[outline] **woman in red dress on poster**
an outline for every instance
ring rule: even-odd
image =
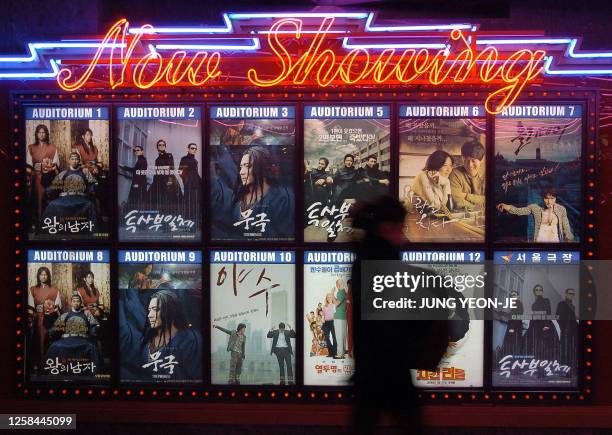
[[[43,210],[43,202],[46,188],[51,185],[52,180],[59,173],[59,158],[57,150],[57,146],[49,143],[50,137],[49,130],[47,126],[43,124],[38,124],[35,130],[35,139],[34,143],[27,146],[26,159],[26,170],[29,176],[29,188],[30,198],[35,198],[37,219],[41,219]]]
[[[37,272],[37,284],[28,290],[28,323],[30,327],[31,337],[31,359],[33,363],[40,370],[43,356],[46,352],[48,345],[48,332],[52,327],[55,320],[59,317],[61,305],[61,298],[58,289],[51,285],[51,271],[46,267],[40,267]]]
[[[81,163],[82,167],[86,172],[88,169],[97,180],[99,172],[103,169],[103,165],[99,160],[99,152],[97,147],[93,143],[93,134],[92,129],[86,128],[81,135],[80,139],[74,147],[73,151],[78,153],[81,158]]]
[[[102,316],[103,310],[103,306],[100,302],[100,293],[94,282],[94,275],[92,271],[88,271],[83,281],[83,285],[78,287],[76,291],[81,297],[85,311],[89,311],[99,322]]]

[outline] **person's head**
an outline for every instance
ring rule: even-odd
[[[517,291],[515,290],[514,290],[510,292],[510,298],[514,299],[518,299],[519,296]]]
[[[321,157],[318,161],[317,169],[321,171],[326,170],[329,164],[329,160],[325,157]]]
[[[48,127],[47,126],[43,124],[38,124],[35,130],[35,142],[40,143],[44,143],[48,144],[49,142],[49,136],[50,136]]]
[[[286,325],[282,322],[280,322],[278,326],[279,330],[284,330]]]
[[[333,292],[332,294],[331,292],[326,294],[325,301],[326,305],[333,304]]]
[[[170,331],[173,326],[178,329],[185,329],[187,326],[187,322],[182,305],[174,292],[167,290],[162,290],[153,294],[149,299],[147,319],[148,321],[148,329],[164,332]]]
[[[189,156],[190,155],[195,155],[197,150],[197,145],[194,143],[189,143],[187,147]]]
[[[94,286],[94,275],[92,271],[88,271],[85,276],[84,280],[86,285],[85,287],[85,291],[89,297],[97,294],[97,291]]]
[[[349,293],[352,288],[352,279],[348,279],[347,282],[347,291],[349,291]]]
[[[402,244],[406,241],[404,233],[404,223],[406,215],[406,210],[400,201],[395,197],[388,195],[382,195],[369,202],[363,203],[358,203],[352,212],[353,222],[353,227],[363,230],[368,235],[375,235],[383,238],[393,245],[398,246]]]
[[[321,308],[322,307],[322,303],[320,301],[318,304],[318,308]]]
[[[75,169],[79,167],[80,163],[80,155],[76,152],[72,152],[70,155],[69,160],[69,164],[71,169]]]
[[[451,172],[453,167],[453,163],[452,158],[450,154],[442,150],[436,150],[428,157],[426,161],[424,170],[429,171],[438,171],[441,176],[448,177]]]
[[[545,207],[548,209],[552,208],[556,202],[556,193],[552,190],[548,190],[544,192],[543,199]]]
[[[346,154],[344,157],[343,161],[346,168],[350,168],[353,167],[354,161],[355,160],[353,155],[351,154]]]
[[[137,144],[134,148],[134,152],[137,158],[144,155],[143,154],[144,151],[142,147],[138,145]]]
[[[567,288],[565,291],[565,300],[569,302],[572,302],[574,298],[576,291],[575,293],[575,289],[571,288]]]
[[[51,274],[50,270],[46,267],[40,267],[37,272],[37,286],[39,287],[43,284],[50,286],[51,284]]]
[[[376,155],[369,155],[366,160],[366,165],[370,168],[375,168],[377,164],[378,160]]]
[[[240,120],[232,127],[239,131],[241,131],[245,126],[245,122],[244,120]]]
[[[272,157],[270,152],[265,146],[254,146],[247,149],[243,154],[240,163],[239,178],[240,176],[240,187],[239,191],[242,193],[249,192],[253,193],[257,191],[263,191],[264,183],[271,181],[272,161]]]
[[[538,284],[536,284],[533,288],[533,293],[536,298],[541,297],[543,296],[544,290],[542,285]]]
[[[153,268],[153,264],[147,264],[144,266],[143,273],[146,275],[148,275],[152,272]]]
[[[343,287],[343,280],[339,278],[336,281],[336,288],[340,289],[341,288]]]
[[[166,152],[166,149],[167,145],[165,140],[161,139],[157,141],[156,146],[157,149],[159,154],[162,154]]]
[[[242,323],[239,323],[236,330],[239,335],[244,335],[246,332],[246,324]]]
[[[92,271],[88,271],[85,277],[85,281],[89,286],[93,285],[94,281],[94,275]]]
[[[313,316],[314,316],[315,312],[314,314],[314,311],[310,311],[310,315]]]
[[[472,177],[477,175],[479,171],[482,161],[485,155],[485,149],[483,145],[476,140],[472,140],[467,142],[462,145],[461,149],[461,153],[464,167],[467,173]]]
[[[81,296],[77,293],[75,293],[71,296],[70,305],[73,311],[80,311],[82,307],[82,300]]]
[[[81,135],[81,136],[83,143],[84,144],[89,146],[93,144],[92,140],[93,138],[93,132],[91,129],[87,128],[86,128]]]

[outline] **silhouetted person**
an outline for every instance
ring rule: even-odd
[[[403,229],[406,211],[398,200],[389,196],[381,196],[372,202],[358,205],[355,210],[353,227],[364,230],[365,236],[356,246],[356,260],[352,268],[353,298],[353,317],[355,340],[355,363],[356,370],[353,380],[356,397],[354,411],[352,433],[361,434],[373,434],[379,416],[383,413],[391,413],[407,433],[414,434],[420,433],[421,424],[417,400],[417,391],[411,380],[410,369],[425,369],[434,372],[448,345],[449,330],[447,321],[419,321],[363,320],[361,311],[362,303],[361,260],[400,260],[399,248],[405,241]],[[424,269],[414,268],[414,273],[421,273]]]

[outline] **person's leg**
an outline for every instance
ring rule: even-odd
[[[236,352],[237,356],[236,370],[235,377],[235,382],[236,384],[240,384],[240,378],[242,369],[243,357],[242,353],[240,353]]]
[[[287,370],[287,374],[288,382],[291,385],[295,383],[294,380],[294,376],[293,371],[291,354],[288,349],[284,349],[284,359]]]
[[[333,344],[330,339],[331,330],[330,326],[331,322],[324,322],[322,326],[323,333],[327,348],[329,357],[333,356],[332,349],[333,351]]]
[[[332,340],[333,338],[332,351],[329,355],[330,357],[334,357],[336,355],[338,346],[337,337],[335,329],[334,321],[330,321],[329,324]]]
[[[334,319],[334,328],[336,335],[337,339],[336,346],[336,357],[343,358],[345,353],[346,347],[346,321],[342,319]]]
[[[230,384],[234,384],[236,380],[236,371],[238,358],[237,357],[238,353],[233,351],[231,351],[231,353],[229,375],[228,383]]]
[[[284,360],[283,351],[280,349],[276,349],[275,354],[276,355],[279,367],[280,377],[280,385],[285,385],[285,377]]]

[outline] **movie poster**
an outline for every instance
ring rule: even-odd
[[[484,242],[485,232],[485,209],[486,125],[485,110],[483,106],[458,105],[418,105],[414,106],[400,106],[399,188],[400,198],[408,212],[405,228],[407,238],[413,242]]]
[[[199,241],[201,237],[202,219],[202,126],[200,107],[193,106],[130,106],[117,108],[118,123],[116,144],[118,164],[117,169],[118,179],[117,188],[119,241]]]
[[[356,106],[305,106],[304,123],[304,242],[351,242],[352,225],[349,216],[351,207],[358,201],[366,201],[389,192],[391,163],[389,106],[376,105]]]
[[[211,236],[213,240],[256,241],[286,241],[295,239],[294,155],[295,151],[295,108],[291,106],[212,106],[210,110],[211,196]]]
[[[510,298],[517,301],[513,307],[497,312],[493,322],[493,338],[492,386],[497,387],[535,387],[574,388],[578,386],[578,371],[580,344],[578,319],[580,311],[580,253],[575,251],[561,252],[533,251],[498,252],[494,256],[494,295],[498,298]]]
[[[305,251],[304,256],[304,294],[303,331],[305,331],[304,344],[304,384],[325,386],[330,385],[347,385],[355,369],[353,354],[352,293],[351,280],[351,272],[355,254],[345,251]]]
[[[582,197],[581,193],[582,105],[518,105],[510,107],[495,118],[495,174],[494,189],[496,209],[495,224],[495,240],[502,242],[524,242],[555,243],[578,242],[580,238]]]
[[[72,250],[40,249],[28,251],[28,275],[27,310],[26,365],[31,382],[54,382],[103,383],[109,381],[111,369],[111,335],[110,312],[111,308],[109,252],[105,250]]]
[[[109,108],[101,106],[76,106],[25,106],[25,152],[27,187],[28,236],[30,240],[45,240],[108,239],[109,233],[111,204],[109,198],[110,185],[109,168]]]
[[[295,307],[295,253],[290,251],[212,251],[210,261],[211,303],[211,379],[213,384],[248,385],[295,385],[296,338]]]
[[[201,251],[121,250],[119,254],[119,330],[120,382],[160,384],[196,384],[202,382],[203,345],[201,332],[202,298]]]
[[[451,311],[449,326],[449,345],[436,371],[432,372],[425,370],[410,370],[414,385],[420,388],[474,388],[483,386],[484,360],[484,323],[482,311],[471,308],[462,308],[459,303],[456,308]],[[426,269],[432,270],[440,275],[457,277],[461,275],[474,277],[481,276],[483,283],[486,276],[484,262],[485,254],[481,251],[412,251],[401,253],[402,260]],[[484,297],[484,286],[480,286],[475,278],[471,285],[456,285],[455,290],[462,296],[468,298],[479,298]]]

